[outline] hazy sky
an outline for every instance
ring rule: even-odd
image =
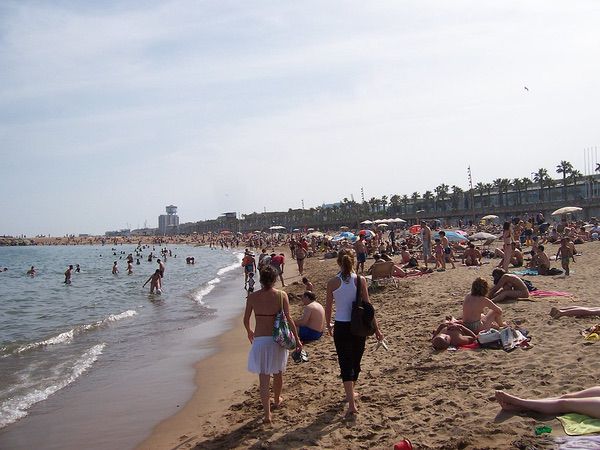
[[[367,197],[431,190],[441,183],[467,188],[466,166],[471,165],[475,182],[526,176],[542,166],[553,172],[558,161],[567,159],[584,172],[583,148],[600,146],[600,1],[379,1],[375,2],[273,1],[54,1],[2,0],[0,10],[0,234],[97,233],[124,227],[155,226],[166,204],[178,205],[181,222],[213,218],[225,211],[249,212],[287,209],[333,202],[352,195],[359,201],[361,185]]]

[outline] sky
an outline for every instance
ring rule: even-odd
[[[595,0],[564,2],[543,0],[465,1],[254,1],[59,1],[2,0],[0,8],[0,234],[102,234],[108,230],[157,226],[157,217],[169,203],[178,206],[181,223],[214,218],[224,212],[246,213],[316,206],[362,195],[367,198],[432,190],[441,183],[467,188],[467,166],[471,166],[474,182],[527,176],[543,166],[552,174],[560,160],[567,160],[584,173],[584,149],[600,146],[600,57],[600,3]]]

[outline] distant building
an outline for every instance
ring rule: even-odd
[[[158,230],[157,228],[141,228],[139,229],[135,229],[131,231],[131,235],[134,236],[153,236],[157,234]]]
[[[176,234],[178,233],[179,223],[179,218],[177,214],[177,207],[173,205],[170,205],[165,207],[167,214],[159,215],[158,220],[158,235]]]

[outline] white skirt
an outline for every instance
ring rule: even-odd
[[[275,374],[280,372],[284,372],[287,364],[288,356],[288,350],[282,347],[273,340],[272,336],[255,337],[248,357],[248,371],[260,374]]]

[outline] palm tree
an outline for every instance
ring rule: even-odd
[[[445,184],[440,184],[442,185],[437,186],[434,190],[436,194],[436,204],[437,206],[437,202],[441,202],[440,205],[443,212],[445,209],[445,200],[447,197],[449,190],[449,186]]]
[[[386,207],[388,203],[388,198],[385,194],[384,196],[382,196],[380,200],[380,204],[382,207],[384,214],[386,211]]]
[[[420,199],[420,195],[418,191],[417,193],[416,191],[411,194],[411,197],[410,197],[413,203],[413,207],[415,214],[418,209],[418,200]]]
[[[405,194],[404,194],[401,199],[401,202],[404,208],[404,214],[408,214],[407,208],[409,200],[409,197]]]
[[[461,194],[464,192],[461,188],[455,185],[454,185],[450,188],[452,189],[451,198],[452,208],[454,209],[458,209]]]
[[[393,214],[397,213],[398,210],[400,205],[400,199],[401,197],[397,194],[395,194],[390,196],[390,209],[392,210]]]
[[[369,200],[368,201],[369,206],[370,204],[370,208],[371,212],[376,212],[377,208],[379,202],[377,198],[373,197]]]
[[[428,208],[430,207],[430,203],[433,199],[433,194],[431,191],[427,190],[423,195],[423,198],[425,206]]]
[[[525,203],[527,203],[529,202],[528,197],[529,199],[529,195],[528,190],[532,183],[531,179],[527,177],[523,177],[521,180],[521,185],[523,190],[525,194]]]
[[[511,180],[507,178],[503,178],[502,180],[501,178],[501,188],[503,192],[506,205],[508,206],[509,201],[508,192],[512,186]]]
[[[485,184],[481,182],[479,182],[474,186],[475,191],[479,194],[480,204],[481,209],[483,206],[483,196],[486,190]]]
[[[550,179],[548,174],[547,169],[541,168],[536,172],[532,173],[533,178],[534,182],[539,183],[539,201],[542,202],[543,200],[543,189],[546,182],[546,181]]]
[[[551,201],[552,201],[552,188],[556,186],[556,184],[555,180],[549,178],[546,180],[546,184],[548,193],[548,200]]]
[[[490,183],[485,183],[484,186],[485,190],[487,194],[487,205],[488,207],[491,203],[491,192],[494,186]]]
[[[500,178],[493,180],[493,187],[497,189],[498,195],[499,206],[503,206],[504,202],[503,203],[502,190],[502,186],[503,180]]]
[[[558,166],[557,164],[557,168],[556,172],[560,174],[562,174],[563,182],[562,186],[563,196],[563,200],[566,200],[567,194],[566,188],[567,186],[567,178],[569,174],[573,171],[573,167],[571,163],[567,161],[563,160],[562,160]]]
[[[571,182],[572,183],[574,187],[576,187],[578,182],[579,181],[583,178],[583,174],[578,170],[577,169],[573,169],[570,174],[569,177],[569,182]],[[576,197],[577,196],[579,194],[575,193]]]
[[[523,190],[523,186],[522,181],[520,178],[515,178],[512,180],[512,184],[517,193],[517,204],[520,205],[521,203],[521,194]]]

